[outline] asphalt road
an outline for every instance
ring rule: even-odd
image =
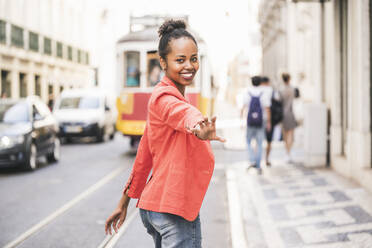
[[[108,240],[104,232],[104,222],[116,205],[130,172],[135,157],[129,153],[129,140],[117,134],[115,140],[99,144],[91,142],[77,142],[62,146],[60,163],[54,164],[46,164],[45,161],[40,160],[40,168],[33,172],[27,172],[16,170],[0,170],[0,211],[0,247],[4,247],[13,241],[25,239],[14,247],[39,247],[69,247],[99,247]],[[216,157],[216,169],[204,202],[201,211],[203,247],[217,247],[226,248],[231,246],[224,167],[219,165],[240,158],[236,154],[223,150],[221,145],[213,144]],[[129,225],[113,247],[153,247],[152,240],[143,227],[135,205],[136,200],[132,200],[128,215],[133,217]]]

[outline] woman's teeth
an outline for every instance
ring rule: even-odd
[[[186,74],[185,73],[181,74],[181,75],[186,78],[192,77],[193,74],[192,73],[188,73]]]

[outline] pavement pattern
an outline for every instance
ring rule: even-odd
[[[255,171],[247,170],[247,162],[233,164],[229,169],[235,171],[238,184],[243,212],[246,238],[248,247],[271,247],[275,248],[286,247],[325,247],[329,248],[358,247],[372,247],[372,194],[354,183],[338,175],[330,169],[324,168],[312,169],[306,168],[299,163],[295,164],[276,163],[270,168],[264,168],[264,173],[260,176]]]

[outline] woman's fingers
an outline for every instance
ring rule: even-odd
[[[106,235],[109,234],[111,235],[111,226],[112,222],[110,221],[108,222],[106,222],[106,228],[105,226],[106,234]]]
[[[113,222],[113,228],[117,234],[118,227],[117,226],[118,220],[119,222],[119,217],[116,217],[114,221]]]
[[[106,221],[105,228],[106,236],[109,232],[111,235],[111,228],[112,220],[113,216],[110,216]]]
[[[214,117],[211,118],[212,125],[215,125],[216,119],[217,119],[215,115]]]
[[[124,215],[120,217],[120,221],[119,222],[118,227],[119,229],[122,225],[125,219],[125,215]]]
[[[216,135],[215,140],[219,141],[223,143],[226,142],[226,139],[225,139],[221,137],[217,136]]]
[[[107,236],[108,233],[108,222],[106,222],[105,227],[105,232]]]

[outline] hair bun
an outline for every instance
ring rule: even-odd
[[[159,37],[161,37],[172,32],[177,29],[185,29],[186,27],[186,25],[184,21],[182,20],[175,20],[172,19],[165,21],[160,27],[158,31]]]

